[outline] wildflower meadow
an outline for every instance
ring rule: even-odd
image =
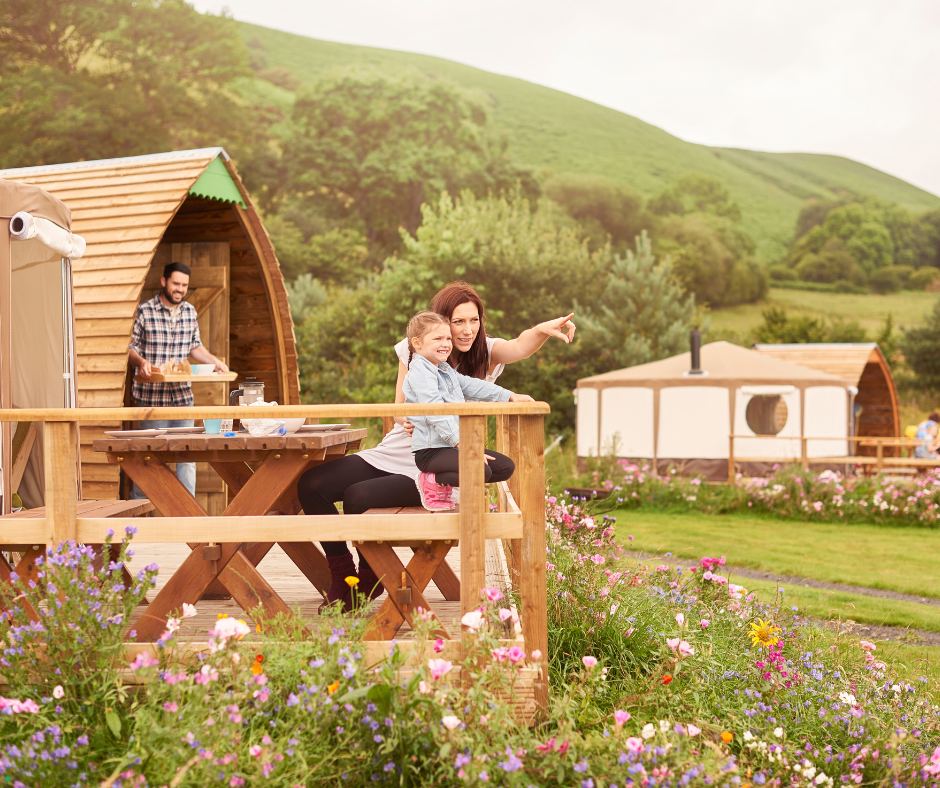
[[[534,655],[504,643],[517,624],[514,601],[488,588],[478,609],[464,616],[464,645],[436,638],[431,618],[418,628],[416,649],[395,646],[373,659],[362,637],[366,619],[355,615],[325,617],[316,636],[304,637],[297,622],[276,622],[262,634],[238,618],[221,617],[209,631],[196,631],[191,605],[170,618],[155,650],[123,643],[130,614],[154,581],[158,567],[151,565],[122,581],[122,568],[132,556],[132,533],[125,533],[116,558],[101,565],[91,548],[66,543],[48,552],[31,577],[16,578],[4,604],[5,646],[0,664],[6,683],[0,703],[0,776],[11,786],[136,786],[318,786],[383,784],[401,786],[579,786],[583,788],[706,785],[742,786],[935,785],[940,781],[940,714],[936,688],[925,679],[904,680],[879,657],[876,645],[824,631],[787,606],[760,603],[745,588],[726,581],[721,557],[704,557],[690,565],[646,567],[627,557],[614,539],[614,521],[587,502],[547,497],[550,705],[536,725],[529,727],[517,704],[519,688],[534,675]]]

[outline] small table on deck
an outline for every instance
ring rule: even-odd
[[[166,464],[178,462],[207,462],[234,493],[222,516],[263,516],[274,510],[282,514],[297,514],[302,510],[296,495],[296,481],[309,468],[345,455],[350,449],[357,449],[367,432],[363,428],[334,431],[257,437],[242,433],[232,437],[191,433],[171,433],[149,438],[106,438],[93,441],[93,450],[107,453],[108,462],[119,464],[162,514],[169,517],[204,517],[209,516]],[[167,614],[187,603],[194,604],[217,578],[245,611],[261,605],[269,616],[291,611],[255,568],[273,546],[274,542],[254,544],[245,549],[245,543],[189,544],[193,550],[134,625],[141,640],[154,640],[165,630]],[[315,586],[322,586],[325,560],[312,542],[284,542],[278,544]]]

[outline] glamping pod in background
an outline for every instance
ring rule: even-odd
[[[742,436],[734,440],[734,456],[763,458],[761,462],[745,463],[739,470],[752,475],[764,474],[775,461],[800,458],[802,437],[831,439],[808,442],[809,457],[839,457],[849,455],[850,406],[855,390],[847,379],[780,360],[721,340],[701,347],[701,370],[693,372],[691,353],[581,379],[576,389],[578,459],[612,453],[621,458],[654,462],[661,473],[673,465],[681,472],[700,474],[713,479],[727,479],[732,434]]]
[[[754,344],[754,349],[771,357],[832,374],[847,380],[858,389],[854,404],[855,418],[855,436],[900,438],[900,422],[897,390],[887,361],[876,343],[807,343],[803,344]],[[874,455],[876,450],[871,446],[859,446],[858,453],[862,455]],[[898,450],[894,447],[885,447],[885,456],[894,456]]]
[[[192,270],[188,299],[197,309],[203,343],[243,379],[253,377],[265,384],[265,398],[284,404],[299,404],[299,383],[294,333],[284,282],[272,244],[230,159],[222,147],[0,171],[0,178],[40,186],[62,202],[71,213],[72,228],[87,239],[87,254],[73,266],[76,363],[76,404],[80,407],[120,407],[129,403],[128,345],[138,304],[157,293],[163,266],[170,261],[185,262]],[[101,424],[81,431],[82,486],[85,497],[106,500],[120,498],[119,468],[91,450],[91,441],[121,424]],[[225,490],[220,479],[200,463],[197,469],[197,498],[211,514],[220,513],[225,504]],[[193,384],[196,405],[227,404],[228,383],[215,382]]]
[[[71,264],[83,255],[85,240],[71,233],[72,221],[69,209],[59,200],[38,187],[0,179],[0,408],[73,408],[76,398]],[[2,502],[1,514],[11,513],[14,493],[30,508],[44,505],[44,489],[42,424],[0,424],[0,498]]]

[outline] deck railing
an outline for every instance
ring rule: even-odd
[[[459,540],[461,615],[479,607],[486,582],[486,539],[502,539],[509,549],[511,580],[521,599],[520,619],[527,652],[541,651],[540,673],[534,697],[539,708],[547,705],[546,535],[545,523],[544,416],[551,411],[547,403],[531,403],[477,403],[426,405],[385,404],[272,406],[259,415],[257,408],[220,406],[150,408],[0,409],[0,422],[43,422],[45,466],[46,517],[33,519],[8,519],[0,523],[0,544],[55,544],[68,540],[92,544],[101,543],[114,520],[78,517],[76,511],[78,431],[82,423],[217,418],[332,418],[351,419],[425,415],[457,415],[460,423],[460,504],[458,513],[411,518],[389,515],[345,515],[341,517],[281,516],[128,518],[137,528],[138,543],[356,541]],[[507,487],[500,489],[498,511],[490,512],[484,488],[484,458],[487,416],[497,417],[497,449],[513,458],[517,468]]]
[[[885,449],[907,450],[912,456],[913,449],[924,444],[925,439],[886,437],[860,436],[821,437],[766,435],[740,435],[730,434],[729,439],[728,481],[734,483],[738,463],[753,462],[798,463],[806,470],[811,465],[862,465],[880,474],[887,468],[911,467],[918,468],[940,467],[940,460],[920,458],[909,456],[885,456]],[[743,456],[735,454],[735,439],[769,439],[787,441],[800,440],[800,455],[770,457],[764,456]],[[856,453],[842,456],[809,456],[808,449],[810,442],[843,442],[853,443],[857,447],[874,448],[874,455],[860,455]]]

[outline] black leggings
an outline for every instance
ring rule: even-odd
[[[421,506],[421,500],[414,480],[410,477],[378,470],[356,455],[348,455],[309,469],[299,478],[297,492],[305,515],[338,515],[335,503],[342,500],[344,512],[350,514],[361,514],[372,508]],[[329,558],[349,552],[345,542],[321,542],[325,553]]]
[[[436,481],[442,485],[459,486],[459,450],[455,448],[430,448],[418,450],[414,452],[416,464],[421,472],[434,473]],[[514,471],[514,463],[509,457],[488,449],[484,453],[495,459],[488,459],[484,466],[484,477],[485,483],[506,481],[511,477]]]

